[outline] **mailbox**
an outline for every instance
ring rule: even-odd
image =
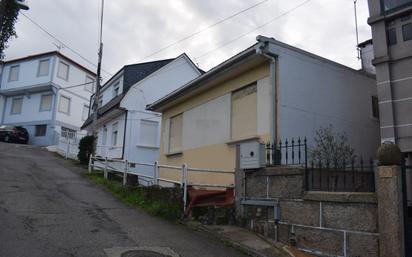
[[[250,140],[252,141],[247,141],[240,144],[240,169],[245,169],[243,170],[252,169],[258,169],[262,167],[265,167],[266,163],[265,154],[265,144],[261,143],[257,140]]]

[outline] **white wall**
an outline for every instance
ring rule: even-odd
[[[83,107],[84,105],[89,106],[90,97],[92,93],[88,91],[84,85],[76,87],[72,87],[70,86],[79,85],[85,83],[87,75],[93,77],[93,75],[67,61],[64,59],[56,57],[56,66],[54,70],[53,78],[53,82],[61,87],[58,91],[58,96],[56,106],[56,121],[59,122],[69,124],[77,129],[83,124],[84,120],[82,119]],[[69,64],[69,76],[67,81],[57,76],[58,69],[58,65],[60,61],[62,61],[67,64]],[[70,109],[69,114],[63,113],[59,111],[59,107],[61,95],[71,98],[70,105]]]
[[[123,72],[118,75],[115,78],[111,79],[110,83],[107,84],[101,92],[103,102],[102,103],[103,105],[107,104],[110,100],[114,98],[113,92],[115,84],[116,85],[118,81],[119,83],[119,96],[123,91]]]
[[[52,56],[44,57],[45,56],[28,60],[23,60],[19,62],[7,63],[4,65],[2,78],[1,79],[1,84],[0,89],[2,90],[22,87],[41,84],[47,83],[51,81],[51,77],[53,62],[53,58],[56,58]],[[49,68],[49,75],[37,77],[38,72],[39,60],[45,60],[50,59]],[[19,65],[19,75],[17,81],[9,81],[10,67],[15,65]]]
[[[125,113],[113,119],[108,121],[103,125],[98,128],[98,138],[96,154],[100,155],[104,157],[113,158],[122,158],[124,135]],[[117,144],[113,146],[112,138],[113,126],[116,122],[118,123],[117,127],[118,129]],[[107,129],[107,134],[106,143],[103,142],[103,135],[104,125]]]
[[[282,138],[301,137],[308,137],[310,147],[316,130],[323,126],[333,125],[336,130],[347,133],[350,144],[356,149],[356,153],[366,158],[374,157],[379,143],[379,121],[372,117],[372,110],[371,97],[376,94],[375,80],[361,73],[348,68],[334,65],[329,62],[320,60],[281,47],[273,47],[272,51],[279,54],[278,65],[280,120],[280,134]]]
[[[5,107],[3,123],[10,124],[14,124],[28,122],[52,120],[52,108],[48,111],[40,111],[41,96],[47,94],[54,94],[52,91],[46,91],[46,92],[30,94],[26,95],[12,96],[6,98],[6,103]],[[19,114],[11,114],[12,99],[18,97],[23,99],[21,113]],[[53,95],[53,99],[55,96]]]

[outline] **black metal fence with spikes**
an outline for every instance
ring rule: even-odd
[[[375,181],[374,172],[375,166],[373,161],[371,158],[368,163],[364,161],[363,158],[355,159],[355,158],[349,161],[345,160],[334,160],[331,162],[327,160],[323,162],[319,160],[317,161],[311,160],[306,169],[306,191],[323,191],[346,192],[375,192]]]
[[[279,142],[271,143],[270,142],[266,144],[266,158],[267,166],[292,165],[305,165],[307,168],[307,141],[305,137],[302,141],[300,137],[295,140],[293,137],[290,141],[286,139],[283,143],[280,139]]]

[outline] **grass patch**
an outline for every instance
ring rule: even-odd
[[[153,192],[161,189],[154,187],[124,187],[119,181],[111,180],[106,180],[101,173],[93,173],[91,174],[86,174],[93,182],[97,184],[102,185],[110,192],[119,199],[124,202],[140,208],[155,216],[161,217],[165,219],[170,221],[177,222],[180,218],[182,214],[182,208],[180,203],[176,202],[170,201],[156,197],[157,193]]]

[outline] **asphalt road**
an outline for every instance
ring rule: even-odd
[[[164,247],[169,248],[181,256],[190,257],[218,257],[245,256],[222,243],[191,230],[181,225],[176,225],[151,216],[140,210],[121,203],[109,193],[80,175],[80,169],[68,161],[64,160],[45,150],[37,147],[0,143],[0,257],[102,257],[106,256],[104,249],[115,247]]]

